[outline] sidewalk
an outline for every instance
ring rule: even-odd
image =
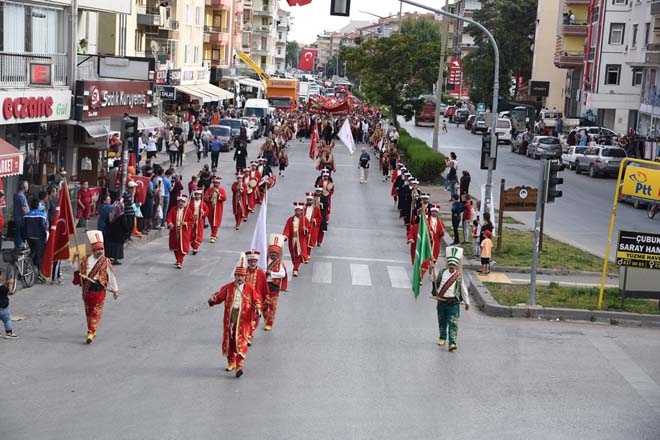
[[[489,316],[502,317],[512,317],[563,320],[581,320],[606,323],[656,327],[660,328],[660,316],[620,312],[556,308],[523,305],[517,306],[504,306],[497,303],[483,283],[486,282],[508,284],[530,284],[531,268],[499,266],[495,262],[489,275],[481,275],[477,272],[481,269],[479,261],[471,256],[465,256],[463,264],[464,282],[471,298],[481,310]],[[546,269],[538,268],[537,273],[537,285],[549,285],[552,281],[562,286],[587,287],[600,287],[601,273],[596,272],[576,271],[557,269]],[[420,186],[420,191],[430,193],[430,203],[440,204],[440,216],[444,219],[451,217],[449,194],[441,185]],[[618,277],[610,274],[606,279],[605,288],[619,288]],[[450,233],[444,236],[444,248],[451,245],[453,240]],[[514,224],[506,226],[525,231],[531,230],[525,225]],[[445,222],[448,232],[451,232],[451,222]]]

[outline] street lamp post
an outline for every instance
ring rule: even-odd
[[[448,17],[475,25],[484,32],[493,46],[494,54],[494,71],[492,108],[493,119],[491,129],[491,139],[490,154],[488,164],[488,171],[486,189],[486,198],[484,212],[490,212],[490,206],[492,199],[492,185],[494,161],[497,154],[497,140],[495,131],[497,122],[497,109],[499,90],[499,50],[493,35],[481,24],[468,18],[430,7],[408,0],[399,0],[404,3]]]

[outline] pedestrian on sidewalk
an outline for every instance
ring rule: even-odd
[[[174,166],[176,164],[177,160],[177,155],[179,147],[179,136],[172,134],[172,140],[169,142],[168,147],[169,163],[170,167]]]
[[[463,244],[468,244],[471,236],[470,231],[473,215],[473,211],[471,199],[470,195],[466,193],[464,203],[464,208],[462,221],[463,233]]]
[[[462,176],[460,179],[459,191],[461,196],[461,200],[466,200],[465,196],[469,194],[469,188],[471,181],[471,176],[469,172],[470,171],[464,170],[462,172]]]
[[[452,215],[452,225],[454,236],[454,240],[452,245],[460,245],[460,238],[458,230],[461,222],[461,216],[465,209],[465,205],[461,202],[460,202],[458,194],[452,194],[451,217]]]
[[[445,119],[443,119],[442,124],[442,129],[443,133],[447,133],[448,131],[447,120]]]
[[[200,133],[195,135],[193,139],[193,144],[195,148],[198,164],[201,160],[201,158],[204,152],[204,145],[201,136],[201,131]]]
[[[478,218],[473,220],[472,225],[472,235],[473,253],[473,257],[479,258],[481,251],[480,246],[480,238],[479,240],[480,232],[479,221]]]
[[[449,341],[448,349],[450,352],[457,349],[457,341],[458,323],[460,316],[460,305],[462,302],[465,306],[465,311],[469,311],[469,298],[467,293],[463,294],[462,283],[462,274],[458,268],[463,252],[462,248],[458,247],[447,247],[446,268],[442,269],[432,287],[432,296],[437,300],[437,304],[436,308],[440,334],[439,335],[438,345],[443,346]]]
[[[234,271],[234,281],[224,285],[208,299],[209,308],[224,302],[222,352],[227,358],[227,366],[224,371],[236,371],[235,375],[239,379],[243,374],[243,368],[252,334],[253,317],[260,312],[262,305],[258,295],[253,286],[246,282],[247,268],[245,253],[241,253],[238,263]]]
[[[88,229],[88,222],[92,212],[93,199],[91,191],[89,188],[89,182],[86,180],[82,182],[82,185],[77,194],[77,205],[76,216],[78,220],[78,227],[84,226],[85,231],[89,230]]]
[[[491,231],[486,230],[482,233],[484,234],[484,238],[481,242],[481,255],[480,253],[482,267],[481,274],[484,275],[488,275],[490,272],[490,264],[491,260],[493,244],[491,239],[492,235]]]
[[[219,156],[222,145],[222,141],[221,141],[216,134],[213,138],[210,143],[211,159],[211,169],[213,173],[216,173],[218,168]]]
[[[176,166],[183,166],[183,160],[186,141],[182,138],[180,138],[179,141],[177,150],[176,155]]]
[[[449,190],[451,195],[456,194],[457,174],[458,163],[456,153],[451,151],[450,155],[450,159],[447,165],[448,169],[447,175],[445,181],[445,191]]]
[[[44,253],[47,234],[47,220],[46,213],[39,209],[40,202],[38,198],[34,197],[30,201],[30,206],[31,210],[26,213],[23,219],[24,236],[26,237],[30,250],[30,256],[38,273],[37,277],[40,282],[45,282],[39,271]]]
[[[366,152],[366,147],[361,147],[361,154],[359,158],[360,182],[360,184],[367,183],[369,166],[370,164],[370,155]]]
[[[115,300],[119,297],[117,281],[111,264],[104,254],[104,247],[103,234],[98,229],[86,232],[87,237],[92,249],[92,254],[83,257],[74,273],[73,285],[81,285],[87,323],[87,334],[86,341],[89,345],[95,338],[98,326],[101,320],[107,290],[112,293]]]
[[[4,323],[5,334],[4,338],[9,339],[15,339],[19,337],[13,331],[11,313],[9,306],[9,297],[12,293],[14,280],[13,278],[4,279],[4,274],[3,269],[0,268],[0,292],[0,320]]]

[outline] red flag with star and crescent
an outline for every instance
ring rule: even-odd
[[[287,0],[288,5],[291,6],[301,6],[309,4],[313,1],[311,0]]]
[[[53,221],[50,227],[50,232],[46,244],[40,270],[43,277],[48,278],[53,278],[52,265],[55,260],[66,260],[70,258],[69,242],[71,234],[75,233],[75,225],[73,219],[73,212],[67,185],[64,180]]]
[[[135,201],[141,204],[145,204],[150,180],[147,176],[132,176],[137,185],[136,190],[135,197]]]
[[[298,69],[303,70],[312,71],[314,67],[314,61],[318,52],[317,49],[308,48],[304,48],[302,51],[299,62]]]

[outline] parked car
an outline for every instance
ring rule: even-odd
[[[526,156],[536,159],[546,158],[549,159],[556,159],[560,158],[562,153],[561,144],[559,138],[552,136],[534,136],[527,148]]]
[[[469,110],[465,109],[458,109],[455,113],[453,117],[453,122],[457,124],[466,123],[467,119],[469,118],[470,114]]]
[[[232,131],[233,136],[237,139],[239,136],[241,127],[243,126],[243,120],[238,118],[224,118],[219,121],[219,125],[230,126]],[[250,134],[248,131],[248,143],[251,142]]]
[[[575,164],[576,173],[579,174],[583,171],[588,171],[590,176],[593,178],[603,174],[608,175],[613,175],[618,173],[621,160],[628,156],[623,148],[607,146],[588,146],[584,152],[583,157],[576,159]]]
[[[222,143],[221,152],[227,152],[231,151],[234,147],[234,140],[235,138],[233,134],[231,126],[221,125],[209,125],[209,130],[213,136],[218,136]]]
[[[569,146],[566,152],[561,155],[561,160],[563,164],[569,168],[569,170],[573,170],[575,167],[576,160],[579,160],[580,157],[582,157],[587,147],[583,146]]]
[[[511,144],[512,142],[512,125],[510,119],[504,118],[498,118],[496,125],[496,129],[495,130],[498,137],[498,142],[501,142]]]
[[[471,132],[472,134],[476,134],[478,132],[484,133],[487,129],[485,118],[484,114],[480,114],[476,116],[476,117],[471,128]]]
[[[519,132],[511,142],[511,152],[514,152],[520,154],[526,154],[527,147],[527,143],[525,141],[524,137],[525,133],[523,132]]]
[[[569,137],[571,133],[575,133],[576,139],[576,144],[580,143],[579,142],[579,135],[582,130],[585,130],[588,136],[590,141],[593,140],[599,143],[599,138],[603,138],[603,140],[609,139],[612,143],[619,139],[617,133],[609,129],[604,127],[594,126],[581,126],[573,128],[569,133]]]
[[[476,115],[473,114],[468,116],[465,122],[464,128],[467,130],[471,130],[472,127],[476,118]]]

